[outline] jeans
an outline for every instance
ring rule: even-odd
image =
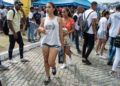
[[[17,34],[18,38],[16,39],[15,40],[14,35],[9,35],[9,43],[10,41],[8,53],[9,53],[9,60],[13,59],[12,58],[12,55],[15,44],[16,41],[19,45],[20,58],[22,59],[23,57],[23,47],[24,45],[22,37],[20,32],[17,32]]]
[[[114,42],[115,38],[111,37],[110,38],[109,52],[109,62],[112,62],[113,60],[114,55],[115,57],[116,47],[114,46]]]
[[[83,47],[82,58],[88,59],[88,57],[90,54],[94,47],[94,34],[92,34],[84,33],[84,42]],[[87,48],[88,48],[88,49],[87,50]]]
[[[28,28],[28,40],[32,40],[33,41],[34,40],[34,36],[35,28],[36,27],[34,23],[29,22],[30,26]]]
[[[116,48],[115,60],[114,61],[112,68],[113,71],[116,71],[116,69],[120,61],[120,48]]]
[[[80,51],[79,44],[79,33],[80,35],[79,31],[75,30],[75,43],[77,51]]]

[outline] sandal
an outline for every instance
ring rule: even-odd
[[[56,67],[52,68],[52,74],[55,75],[56,75]]]
[[[44,85],[48,85],[51,81],[51,80],[49,76],[48,79],[44,81]]]

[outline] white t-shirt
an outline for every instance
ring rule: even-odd
[[[29,22],[30,22],[34,23],[33,18],[34,13],[32,12],[30,12],[29,15]]]
[[[109,19],[108,21],[109,25],[110,23],[111,25],[109,32],[109,36],[112,37],[116,37],[118,34],[120,26],[120,12],[116,12],[112,14],[111,14]]]
[[[77,19],[75,23],[75,29],[78,30],[79,30],[80,26],[78,24],[79,15],[76,13],[73,15],[74,16],[72,17],[77,16]]]
[[[90,8],[90,9],[87,10],[83,13],[83,19],[87,18],[88,15],[90,16],[88,18],[87,20],[88,21],[88,25],[90,26],[92,22],[93,19],[97,19],[97,12]],[[89,29],[87,33],[89,33],[89,34],[95,34],[93,33],[93,29],[92,26]],[[85,18],[84,17],[85,16]],[[93,12],[92,11],[93,11]],[[92,13],[91,12],[92,12]],[[91,14],[90,13],[91,13]],[[89,14],[90,14],[90,15]]]
[[[108,22],[106,17],[102,17],[99,22],[99,27],[98,32],[107,31],[107,28]]]

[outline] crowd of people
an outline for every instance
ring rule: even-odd
[[[41,9],[32,7],[30,8],[30,12],[28,18],[26,17],[24,12],[22,8],[21,9],[22,3],[17,1],[14,5],[15,15],[13,18],[14,13],[13,10],[8,9],[10,10],[6,13],[9,29],[9,41],[10,43],[8,53],[9,51],[9,59],[10,63],[17,63],[13,60],[12,55],[13,49],[16,41],[19,45],[20,56],[21,62],[29,62],[29,60],[25,59],[23,55],[23,47],[24,45],[21,34],[20,27],[23,24],[27,26],[28,40],[28,41],[33,43],[37,40],[37,35],[41,35],[40,42],[42,49],[43,53],[45,70],[47,78],[44,82],[46,86],[48,84],[49,84],[51,80],[50,75],[50,68],[52,68],[52,75],[56,75],[57,70],[55,61],[60,49],[64,49],[64,61],[62,67],[61,65],[61,69],[65,68],[69,66],[73,63],[72,58],[72,53],[73,53],[71,49],[72,44],[75,44],[79,57],[82,57],[82,62],[87,65],[92,65],[92,61],[89,60],[89,56],[94,47],[95,47],[95,54],[101,58],[106,59],[108,59],[108,63],[106,63],[107,65],[112,66],[112,70],[109,74],[113,75],[117,73],[116,69],[120,61],[120,47],[116,47],[114,46],[114,42],[116,38],[116,36],[120,35],[120,5],[116,6],[116,10],[114,13],[110,13],[109,10],[104,10],[99,17],[97,11],[97,6],[98,6],[97,2],[93,2],[91,3],[91,7],[88,9],[83,9],[85,8],[79,6],[75,8],[63,7],[59,7],[56,9],[55,5],[51,2],[47,3],[46,5],[46,9],[44,8]],[[108,56],[105,56],[105,46],[108,41],[109,43]],[[78,41],[82,39],[84,39],[82,49],[80,49],[80,41]],[[21,17],[22,19],[22,23],[21,22]],[[20,11],[21,13],[18,12]],[[21,15],[22,12],[22,17]],[[1,18],[0,21],[1,23]],[[24,28],[23,31],[25,30]]]

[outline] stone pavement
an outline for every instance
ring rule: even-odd
[[[54,78],[52,75],[52,82],[47,86],[120,86],[120,78],[115,78],[109,75],[109,72],[111,69],[112,68],[106,65],[107,61],[99,58],[95,56],[94,52],[94,50],[90,56],[90,60],[93,64],[90,66],[84,65],[81,61],[81,56],[77,54],[76,50],[73,46],[72,48],[73,54],[72,56],[74,64],[71,66],[65,69],[60,70],[59,68],[60,64],[57,63],[58,60],[56,59],[57,66],[58,72],[57,70],[57,74]],[[43,62],[43,58],[41,50],[41,48],[39,47],[32,49],[29,51],[24,53],[25,58],[29,59],[31,61],[28,63],[24,63],[18,62],[20,63],[12,65],[9,68],[11,69],[7,71],[0,71],[0,77],[2,80],[2,82],[3,86],[44,86],[44,84],[43,82],[45,78],[44,66]],[[15,56],[16,61],[17,60],[19,60],[19,55]],[[4,64],[8,64],[8,61],[5,61]],[[118,68],[119,73],[120,73],[120,69]]]

